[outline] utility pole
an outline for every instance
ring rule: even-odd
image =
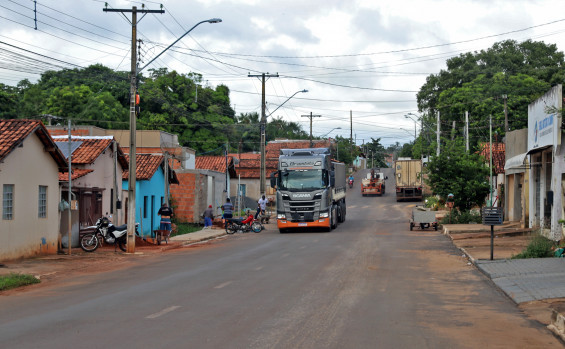
[[[465,131],[466,147],[466,151],[468,154],[469,150],[469,118],[468,111],[466,111],[465,114]]]
[[[505,123],[505,133],[508,131],[510,131],[508,121],[507,101],[507,96],[505,93],[502,97],[504,101],[504,105]]]
[[[310,147],[313,147],[312,132],[312,121],[313,117],[321,117],[321,115],[313,115],[311,111],[309,115],[301,115],[301,117],[308,117],[310,120]]]
[[[128,204],[127,221],[128,225],[127,230],[127,253],[135,253],[135,236],[136,180],[136,109],[137,75],[137,49],[136,45],[137,39],[137,13],[159,13],[163,14],[165,10],[147,10],[143,9],[139,10],[134,5],[131,10],[127,9],[108,9],[107,7],[102,10],[105,12],[111,12],[132,13],[132,18],[131,22],[132,28],[131,55],[130,88],[130,140],[129,159],[130,157],[128,184]]]
[[[261,165],[260,174],[260,194],[263,195],[265,194],[266,162],[265,145],[266,147],[266,129],[265,96],[265,86],[266,78],[271,77],[279,77],[278,73],[275,74],[263,73],[259,75],[248,74],[248,77],[260,77],[262,82],[262,95],[261,118],[260,124],[261,142],[260,146],[261,154],[261,158],[260,167]]]
[[[350,157],[353,157],[353,140],[352,123],[352,110],[350,110]]]
[[[489,151],[490,155],[489,172],[489,184],[490,190],[489,188],[490,193],[489,198],[490,196],[490,205],[488,206],[492,207],[493,205],[493,200],[492,198],[493,190],[492,165],[492,115],[489,115]]]
[[[436,136],[437,146],[437,150],[436,155],[439,156],[440,154],[440,113],[438,110],[437,115],[437,129]]]

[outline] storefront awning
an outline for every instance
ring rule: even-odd
[[[553,147],[553,145],[548,145],[540,147],[532,149],[531,149],[526,153],[527,155],[535,153],[540,152],[547,149],[551,147]]]
[[[510,158],[506,160],[504,168],[506,174],[511,174],[524,172],[527,168],[524,164],[525,159],[528,154],[529,153],[523,153],[518,155],[517,155]]]

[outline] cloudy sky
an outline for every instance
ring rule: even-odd
[[[147,14],[138,22],[138,38],[142,40],[142,67],[198,22],[213,18],[221,18],[223,22],[215,24],[203,23],[144,69],[165,67],[183,73],[196,72],[202,74],[204,83],[211,86],[225,84],[231,89],[231,104],[237,114],[261,111],[261,84],[258,78],[247,76],[266,73],[279,75],[268,79],[266,86],[267,115],[272,112],[296,92],[305,89],[308,93],[299,93],[272,114],[299,123],[309,132],[309,118],[302,116],[313,113],[313,135],[350,136],[350,114],[353,121],[353,134],[358,144],[379,137],[384,145],[413,141],[415,122],[404,116],[410,113],[417,115],[416,94],[428,75],[444,70],[446,59],[466,52],[487,49],[495,42],[508,39],[519,41],[530,39],[556,44],[560,51],[565,51],[565,1],[533,0],[416,1],[352,0],[200,0],[127,1],[123,0],[37,0],[36,6],[33,0],[0,0],[0,82],[13,85],[26,78],[33,82],[47,69],[75,68],[100,63],[116,70],[130,71],[131,13],[103,12],[106,2],[109,9],[130,9],[135,6],[157,11],[163,4],[164,14]]]

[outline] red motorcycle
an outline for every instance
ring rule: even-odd
[[[349,184],[349,188],[353,188],[353,181],[354,183],[353,179],[349,179],[348,182]]]

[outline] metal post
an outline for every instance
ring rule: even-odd
[[[439,156],[440,154],[440,113],[438,110],[437,115],[437,130],[436,134],[437,148],[436,155]]]
[[[492,167],[492,146],[493,148],[492,141],[492,115],[490,115],[489,118],[489,151],[490,155],[489,168],[489,179],[490,195],[489,193],[490,202],[489,206],[492,207],[493,205],[493,197],[492,199],[493,192],[493,188]]]
[[[68,179],[68,201],[69,205],[68,212],[68,254],[71,255],[71,246],[72,238],[71,240],[72,230],[72,213],[71,209],[72,193],[72,156],[71,149],[72,151],[71,140],[71,121],[69,117],[68,122]]]
[[[494,241],[494,225],[491,225],[490,245],[490,260],[493,260]]]

